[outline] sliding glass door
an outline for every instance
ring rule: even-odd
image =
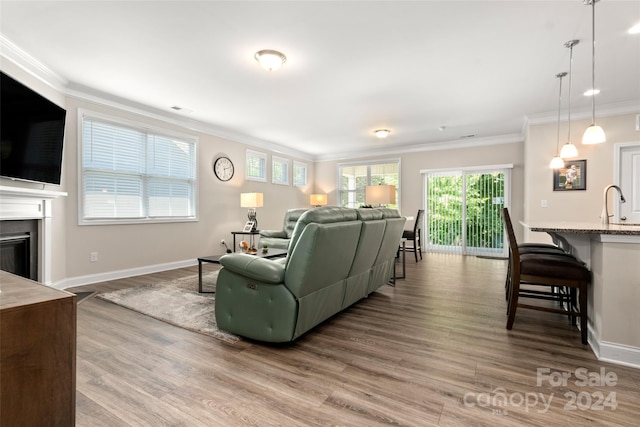
[[[425,247],[427,251],[455,253],[469,255],[506,256],[503,225],[500,211],[508,201],[511,165],[497,167],[451,170],[441,170],[423,171],[426,202]]]

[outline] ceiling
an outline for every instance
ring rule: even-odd
[[[588,117],[591,100],[581,94],[591,86],[591,8],[578,0],[548,1],[217,1],[0,1],[3,54],[9,44],[36,60],[58,77],[68,94],[109,98],[207,127],[212,133],[251,143],[300,152],[313,159],[339,158],[358,152],[394,152],[522,139],[527,119],[555,120],[558,101],[558,72],[568,71],[569,50],[562,45],[571,38],[580,40],[573,53],[572,115]],[[640,35],[629,35],[626,30],[640,22],[640,1],[603,0],[596,4],[596,86],[602,90],[596,98],[599,115],[608,109],[640,112]],[[255,51],[276,48],[288,57],[282,69],[272,72],[264,71],[253,58]],[[386,140],[377,139],[372,132],[380,127],[392,130]],[[172,105],[192,111],[174,112]]]

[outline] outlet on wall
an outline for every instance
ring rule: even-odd
[[[90,254],[90,258],[91,262],[97,262],[98,260],[98,252],[91,252]]]

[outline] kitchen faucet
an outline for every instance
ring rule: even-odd
[[[602,225],[607,226],[609,225],[609,218],[614,215],[609,215],[608,210],[607,196],[609,188],[613,188],[617,189],[620,195],[620,202],[625,204],[626,200],[623,195],[622,191],[619,186],[615,185],[608,185],[604,190],[603,198],[604,202],[602,211],[601,216],[601,221]]]

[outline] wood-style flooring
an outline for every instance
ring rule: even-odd
[[[231,345],[200,334],[184,330],[93,297],[78,306],[77,375],[77,426],[305,426],[309,425],[372,426],[376,425],[441,426],[638,426],[640,414],[640,370],[597,361],[590,348],[580,344],[580,335],[565,316],[533,311],[519,310],[512,332],[505,329],[506,307],[504,296],[506,261],[429,253],[417,264],[407,256],[407,278],[394,287],[385,287],[332,318],[289,345],[270,345],[244,340]],[[102,291],[169,280],[197,273],[197,267],[193,267],[70,289]]]

